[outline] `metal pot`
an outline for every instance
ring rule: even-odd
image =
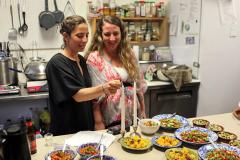
[[[25,67],[24,72],[26,76],[29,80],[34,80],[32,81],[39,80],[44,80],[46,79],[46,75],[45,71],[47,63],[47,62],[42,59],[43,58],[37,57],[32,57],[30,60],[32,61]]]
[[[14,84],[12,85],[17,85],[18,81],[17,73],[10,70],[8,69],[11,68],[16,69],[17,67],[17,59],[13,57],[1,57],[0,60],[0,85],[9,85]]]

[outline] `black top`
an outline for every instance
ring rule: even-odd
[[[50,111],[51,119],[50,132],[54,135],[58,135],[69,134],[85,130],[94,130],[94,125],[92,107],[92,102],[90,101],[81,102],[77,102],[71,97],[76,93],[82,88],[91,87],[91,82],[86,63],[85,59],[79,55],[80,61],[80,65],[83,71],[83,76],[81,73],[76,61],[72,60],[59,53],[54,55],[48,63],[46,68],[46,72],[49,89],[49,95]]]

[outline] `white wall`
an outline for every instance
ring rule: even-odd
[[[197,114],[200,115],[207,115],[211,114],[227,112],[231,112],[237,105],[238,101],[240,101],[240,37],[230,38],[229,35],[232,25],[222,25],[221,26],[217,0],[203,0],[202,7],[201,35],[200,44],[200,75],[201,83],[199,91],[198,111]],[[239,11],[240,9],[240,5],[238,4],[236,9]],[[237,0],[233,1],[237,3]]]

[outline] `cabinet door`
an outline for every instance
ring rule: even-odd
[[[166,91],[159,89],[161,90],[151,90],[150,108],[149,113],[150,117],[152,117],[159,114],[170,114],[175,112],[179,115],[181,115],[187,118],[196,116],[196,102],[195,97],[192,90],[180,91],[181,92],[171,91]]]

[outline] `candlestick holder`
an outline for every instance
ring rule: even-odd
[[[141,137],[141,136],[137,131],[137,126],[133,126],[133,132],[129,135],[132,136],[136,136]]]
[[[121,129],[120,134],[121,132],[121,136],[118,140],[118,142],[121,142],[119,141],[125,137],[125,135],[126,131],[124,130],[123,132]]]

